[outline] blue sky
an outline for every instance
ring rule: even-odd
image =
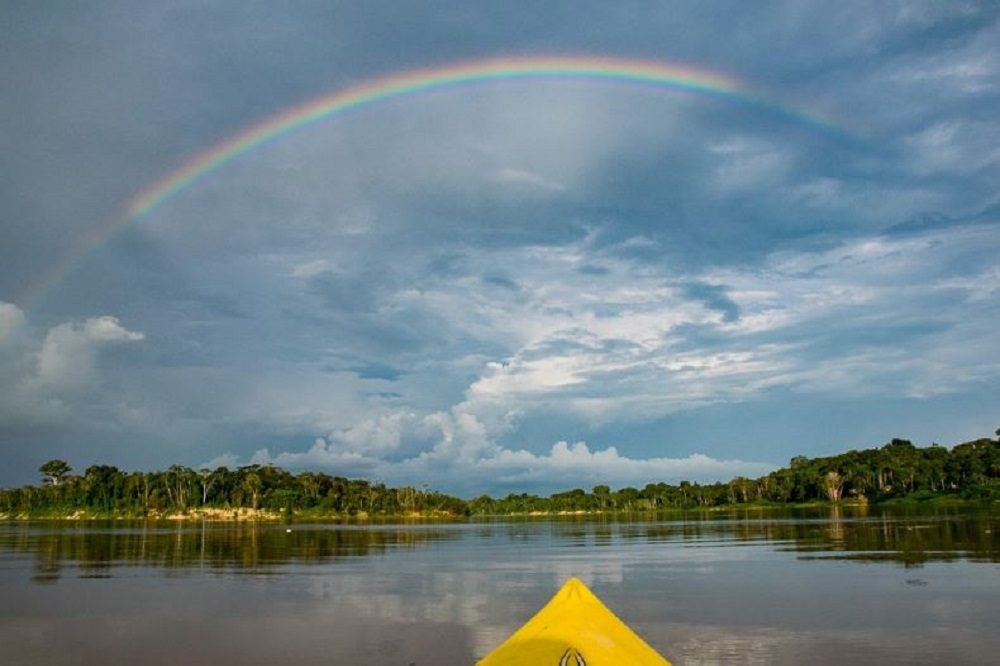
[[[799,454],[817,455],[879,444],[895,436],[949,444],[989,434],[1000,424],[1000,261],[999,11],[994,3],[461,3],[422,5],[393,2],[348,3],[7,3],[0,12],[3,100],[0,112],[0,485],[32,481],[41,462],[59,456],[78,469],[103,461],[126,468],[262,463],[434,487],[466,495],[759,475]],[[82,240],[114,218],[134,195],[199,152],[276,113],[377,76],[491,57],[534,55],[605,56],[687,66],[727,76],[784,104],[831,117],[844,133],[823,131],[758,105],[627,85],[574,81],[505,81],[401,98],[305,128],[224,165],[84,254]],[[37,285],[67,260],[73,266],[39,295]]]

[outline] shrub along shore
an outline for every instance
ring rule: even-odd
[[[579,488],[544,496],[522,493],[499,498],[484,495],[468,500],[427,489],[405,486],[396,488],[380,483],[313,472],[292,473],[274,466],[249,465],[237,468],[195,469],[179,465],[155,472],[123,471],[111,465],[91,465],[78,476],[64,460],[50,460],[41,466],[42,484],[0,490],[0,519],[50,518],[69,519],[124,518],[227,520],[434,518],[450,519],[470,516],[553,515],[804,505],[848,503],[857,504],[878,503],[1000,501],[1000,429],[997,439],[984,438],[947,448],[937,445],[917,447],[907,440],[895,439],[881,447],[816,458],[794,457],[789,465],[756,479],[738,477],[724,483],[651,483],[642,488],[595,486],[589,491]]]

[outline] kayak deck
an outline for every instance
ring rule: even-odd
[[[571,578],[539,612],[491,653],[478,662],[476,666],[513,666],[517,665],[560,666],[670,666],[668,662],[618,618],[579,579]]]

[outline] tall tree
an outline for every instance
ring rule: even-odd
[[[53,459],[40,466],[39,471],[43,476],[43,481],[46,485],[57,486],[61,484],[71,471],[71,467],[65,461],[57,459]]]

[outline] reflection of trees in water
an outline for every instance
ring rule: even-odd
[[[803,553],[802,558],[837,558],[864,561],[893,561],[910,566],[926,562],[962,559],[1000,562],[1000,543],[997,536],[1000,517],[996,512],[971,512],[966,509],[932,508],[912,511],[872,508],[866,505],[844,507],[837,506],[821,509],[737,509],[723,512],[711,511],[684,514],[685,519],[679,521],[675,513],[662,522],[643,523],[594,523],[590,528],[590,543],[607,547],[621,541],[640,539],[655,543],[682,543],[693,546],[733,546],[755,542],[769,544],[781,551]],[[563,530],[576,540],[585,541],[576,530]]]
[[[893,561],[912,566],[934,561],[948,561],[960,559],[979,561],[1000,562],[1000,545],[995,536],[996,517],[989,514],[957,516],[945,514],[923,517],[917,516],[903,520],[888,514],[860,522],[841,521],[840,540],[834,543],[827,534],[825,539],[812,536],[796,539],[795,549],[799,551],[838,551],[831,553],[818,552],[809,557],[843,559],[863,561]]]
[[[165,525],[158,523],[10,524],[0,531],[0,552],[28,553],[36,557],[33,580],[41,584],[57,581],[64,565],[76,566],[83,577],[110,577],[114,566],[144,566],[175,570],[191,567],[259,572],[290,563],[321,563],[352,557],[380,554],[393,549],[415,549],[437,540],[505,538],[512,542],[550,542],[584,547],[623,548],[633,541],[691,546],[722,547],[758,543],[808,559],[840,559],[896,562],[911,566],[929,562],[961,559],[1000,562],[997,512],[936,508],[915,511],[878,509],[860,506],[810,510],[753,509],[664,515],[663,522],[579,517],[560,519],[497,521],[466,529],[453,526],[294,526],[291,532],[274,523],[190,524]]]
[[[824,512],[767,512],[753,518],[753,512],[741,512],[741,517],[730,521],[686,521],[679,528],[679,540],[704,541],[716,539],[739,542],[762,541],[778,545],[778,550],[807,553],[806,558],[835,558],[865,561],[891,561],[912,565],[933,561],[966,560],[1000,562],[1000,549],[995,528],[1000,519],[994,512],[973,513],[942,508],[911,513],[883,511],[869,517],[869,507],[832,507]],[[666,532],[650,530],[650,537],[671,538]]]
[[[133,526],[56,526],[39,529],[38,525],[12,526],[0,532],[0,551],[32,554],[36,559],[34,581],[47,584],[58,580],[62,567],[69,564],[78,566],[81,577],[109,577],[114,566],[147,566],[173,570],[190,567],[214,569],[235,569],[251,572],[264,572],[272,567],[293,563],[318,563],[356,556],[380,554],[392,549],[416,549],[431,540],[457,538],[459,534],[433,529],[355,529],[310,527],[293,529],[288,533],[285,527],[271,524],[242,523],[224,526],[190,525],[167,526],[141,523]]]
[[[537,525],[543,525],[552,538],[580,546],[614,547],[628,541],[641,540],[653,543],[681,543],[692,546],[735,546],[752,543],[766,543],[782,551],[803,553],[802,558],[838,558],[875,561],[886,560],[912,565],[930,561],[964,559],[1000,562],[1000,544],[997,539],[1000,516],[996,511],[977,511],[964,508],[937,507],[898,509],[863,504],[805,509],[760,507],[661,513],[658,521],[649,521],[650,514],[615,516],[570,516],[557,518],[519,519],[507,522],[509,539],[536,539],[542,536]],[[521,529],[519,525],[536,523],[535,530]]]

